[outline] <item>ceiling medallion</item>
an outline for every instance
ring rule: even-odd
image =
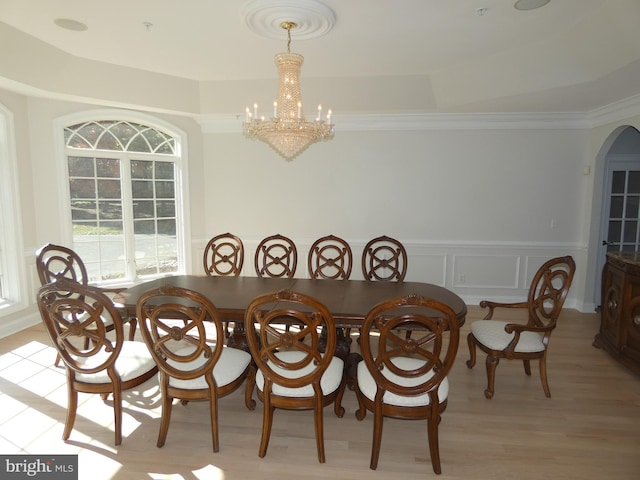
[[[336,21],[335,13],[327,6],[316,0],[252,0],[245,4],[242,11],[242,16],[248,28],[255,33],[261,36],[274,39],[282,39],[282,29],[281,25],[285,22],[291,22],[296,24],[295,32],[296,40],[303,40],[316,38],[324,35],[332,29]]]

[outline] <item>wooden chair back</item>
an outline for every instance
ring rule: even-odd
[[[257,277],[293,278],[295,274],[297,266],[297,248],[292,240],[280,234],[276,234],[265,238],[261,241],[256,250],[254,260]]]
[[[527,300],[529,312],[529,326],[536,327],[550,327],[555,328],[556,323],[562,309],[570,288],[576,268],[575,262],[571,256],[552,258],[546,262],[537,270],[530,287]]]
[[[191,400],[210,400],[211,431],[214,452],[219,451],[217,399],[237,389],[247,376],[250,369],[251,357],[247,352],[225,347],[223,323],[217,310],[211,301],[198,292],[176,286],[167,285],[147,291],[139,298],[136,309],[142,336],[159,369],[160,388],[162,393],[162,417],[157,446],[162,447],[165,443],[170,421],[173,398],[181,399],[185,403]],[[215,334],[207,333],[208,327],[214,329]],[[246,405],[252,409],[256,405]]]
[[[120,445],[122,438],[121,428],[122,416],[121,391],[143,384],[158,371],[145,346],[140,342],[125,341],[122,318],[110,299],[98,288],[82,284],[70,278],[61,277],[56,281],[47,283],[38,290],[37,301],[42,320],[55,348],[67,371],[67,380],[69,404],[63,439],[68,440],[75,421],[77,405],[77,392],[96,393],[105,395],[114,393],[115,444]]]
[[[88,272],[85,264],[79,255],[73,250],[67,247],[48,243],[39,249],[36,253],[36,267],[39,279],[42,285],[53,282],[60,279],[68,279],[83,285],[90,285]],[[126,288],[108,288],[93,286],[112,300],[113,295],[122,292]],[[137,323],[136,318],[127,318],[130,327],[128,340],[134,340]],[[113,327],[107,323],[106,327],[109,332]],[[56,366],[59,359],[56,359]]]
[[[333,402],[336,415],[342,417],[344,413],[341,402],[345,386],[343,378],[344,361],[334,356],[337,334],[332,315],[324,305],[310,296],[286,290],[260,296],[252,301],[245,312],[245,326],[249,348],[258,370],[256,377],[259,397],[264,405],[262,438],[259,453],[260,458],[266,455],[275,408],[298,410],[314,410],[314,417],[318,458],[321,463],[325,461],[323,434],[323,407]],[[320,334],[327,336],[324,351],[320,351]],[[283,323],[292,328],[282,329]]]
[[[36,253],[36,267],[41,286],[61,278],[67,278],[84,285],[89,283],[86,266],[78,254],[72,249],[62,246],[49,243],[40,248]]]
[[[240,276],[244,262],[244,246],[242,240],[238,237],[230,233],[224,233],[211,238],[205,248],[203,258],[204,271],[209,276],[213,275],[224,276]]]
[[[459,321],[454,311],[444,303],[421,296],[411,295],[381,302],[370,311],[363,324],[360,344],[363,361],[359,367],[356,387],[359,409],[356,415],[360,421],[364,418],[367,410],[374,412],[374,435],[370,468],[376,469],[380,450],[382,429],[383,416],[405,419],[427,419],[429,444],[433,468],[436,473],[441,472],[438,444],[438,427],[441,413],[446,409],[448,394],[448,375],[454,363],[459,343]],[[402,330],[414,330],[411,339],[401,334]]]
[[[407,265],[407,254],[405,248],[402,243],[395,239],[387,236],[380,236],[369,241],[364,248],[362,256],[362,272],[365,279],[372,281],[403,281],[406,275]]]
[[[333,235],[318,238],[311,246],[308,257],[308,271],[311,278],[314,279],[320,278],[325,279],[338,280],[349,279],[352,270],[353,258],[352,251],[348,243],[343,239]]]

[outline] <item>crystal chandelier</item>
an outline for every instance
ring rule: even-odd
[[[286,53],[279,53],[275,55],[275,63],[278,69],[279,77],[277,100],[273,104],[273,117],[267,121],[264,116],[258,116],[258,105],[254,103],[253,112],[247,106],[243,132],[247,138],[260,140],[268,144],[289,162],[314,142],[330,140],[334,135],[334,126],[331,122],[331,110],[327,111],[326,118],[322,119],[322,106],[318,106],[317,116],[314,121],[307,121],[304,112],[300,89],[300,72],[304,57],[290,51],[291,35],[291,30],[297,27],[296,22],[282,22],[280,26],[287,30],[288,40]]]

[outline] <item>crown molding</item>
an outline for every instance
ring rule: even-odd
[[[587,114],[591,127],[595,127],[617,122],[631,117],[640,116],[640,94],[639,94],[610,104],[593,110]]]
[[[332,115],[337,131],[404,131],[452,130],[537,129],[578,129],[589,128],[591,124],[585,114],[573,113],[542,114],[538,113],[525,114],[497,113],[488,114],[358,114]],[[244,117],[240,115],[199,115],[194,118],[200,125],[203,133],[241,133]]]
[[[526,113],[454,113],[398,114],[333,114],[336,132],[345,131],[418,131],[441,130],[502,130],[525,129],[533,130],[550,129],[587,129],[623,120],[640,115],[640,95],[637,95],[588,112]],[[203,133],[241,133],[244,115],[212,115],[199,115],[194,118],[200,125]]]

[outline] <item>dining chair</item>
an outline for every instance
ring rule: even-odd
[[[312,297],[288,290],[257,296],[247,308],[245,315],[245,326],[249,348],[257,368],[255,379],[258,395],[263,404],[263,423],[259,454],[262,459],[266,454],[272,428],[274,410],[278,408],[292,410],[313,410],[318,461],[325,463],[323,415],[323,408],[333,402],[336,416],[342,417],[345,411],[341,404],[345,386],[343,378],[344,362],[334,355],[336,344],[336,331],[332,315],[324,305]],[[324,352],[320,352],[318,344],[322,328],[326,330],[327,341]],[[284,322],[297,326],[288,331],[278,327]],[[247,383],[248,397],[252,395],[254,383]]]
[[[166,285],[146,291],[139,299],[136,310],[142,336],[148,349],[159,368],[159,381],[162,399],[161,418],[157,446],[162,447],[165,443],[171,418],[173,399],[180,399],[185,403],[192,400],[208,400],[213,448],[214,453],[219,451],[218,418],[218,399],[236,390],[248,376],[252,376],[251,355],[245,351],[225,346],[222,340],[212,342],[207,340],[207,331],[205,323],[211,323],[217,331],[217,339],[223,339],[223,325],[218,311],[211,301],[198,292],[176,286]],[[248,409],[256,408],[249,394],[246,399]]]
[[[122,391],[141,385],[157,373],[157,367],[143,342],[125,340],[123,324],[120,314],[111,301],[100,289],[65,278],[61,278],[39,288],[37,296],[37,303],[45,327],[66,369],[68,396],[67,416],[62,438],[67,441],[75,423],[78,401],[78,392],[100,394],[105,401],[109,393],[113,395],[115,445],[120,445],[122,440]],[[106,319],[110,320],[111,332],[108,337]]]
[[[280,234],[276,234],[265,238],[260,242],[256,250],[254,260],[257,277],[293,278],[297,267],[297,248],[292,240]]]
[[[205,248],[203,258],[204,270],[206,275],[231,276],[240,276],[244,261],[244,246],[242,240],[238,237],[230,233],[224,233],[211,238]]]
[[[238,276],[241,274],[244,262],[244,246],[242,240],[238,237],[230,233],[224,233],[211,238],[205,248],[203,256],[203,262],[205,274],[209,276]],[[230,335],[229,328],[229,321],[224,321],[224,333],[227,338]]]
[[[546,358],[551,334],[555,328],[575,272],[575,263],[571,255],[548,260],[538,269],[531,283],[526,302],[504,303],[488,301],[480,301],[480,307],[489,309],[484,319],[471,323],[471,331],[467,337],[470,355],[467,365],[470,370],[476,363],[476,346],[487,354],[486,365],[488,384],[484,392],[487,399],[491,399],[494,394],[496,368],[501,358],[523,360],[526,375],[531,376],[530,360],[538,359],[542,384],[546,397],[551,396],[547,378],[546,365]],[[499,308],[511,309],[509,313],[513,314],[516,309],[526,309],[527,319],[526,324],[509,321],[492,320],[494,311]]]
[[[380,452],[384,417],[403,419],[426,419],[429,448],[433,469],[436,474],[441,474],[438,433],[442,413],[446,409],[449,391],[448,374],[454,362],[459,342],[459,321],[453,310],[447,305],[436,300],[416,295],[409,295],[380,302],[369,312],[362,326],[361,352],[364,360],[359,363],[357,369],[356,395],[359,407],[356,413],[357,420],[364,420],[367,410],[373,411],[373,437],[370,469],[376,469]],[[420,325],[421,330],[408,339],[397,332]]]
[[[372,239],[365,245],[362,255],[362,273],[365,280],[372,281],[403,281],[406,275],[408,262],[406,250],[402,243],[394,238],[384,235]],[[407,337],[411,337],[411,330],[406,330]],[[351,332],[350,328],[347,332],[350,337]],[[357,337],[359,342],[361,337]]]
[[[368,242],[364,248],[362,256],[362,272],[365,279],[372,281],[403,281],[406,275],[407,267],[407,256],[406,249],[400,241],[385,235],[373,239]]]
[[[348,243],[343,239],[333,235],[329,235],[317,239],[312,245],[309,251],[308,258],[308,271],[311,279],[315,279],[348,280],[351,274],[353,259],[352,251]]]
[[[86,285],[90,284],[86,266],[78,254],[73,250],[67,247],[48,243],[41,247],[36,253],[36,267],[41,286],[59,279],[64,278]],[[92,285],[110,298],[126,289],[123,288],[106,288]],[[134,340],[137,322],[135,318],[127,318],[123,320],[129,323],[129,340]],[[112,331],[115,327],[110,323],[112,319],[107,317],[102,321],[108,331]],[[56,367],[59,364],[60,358],[58,355],[55,362]]]

